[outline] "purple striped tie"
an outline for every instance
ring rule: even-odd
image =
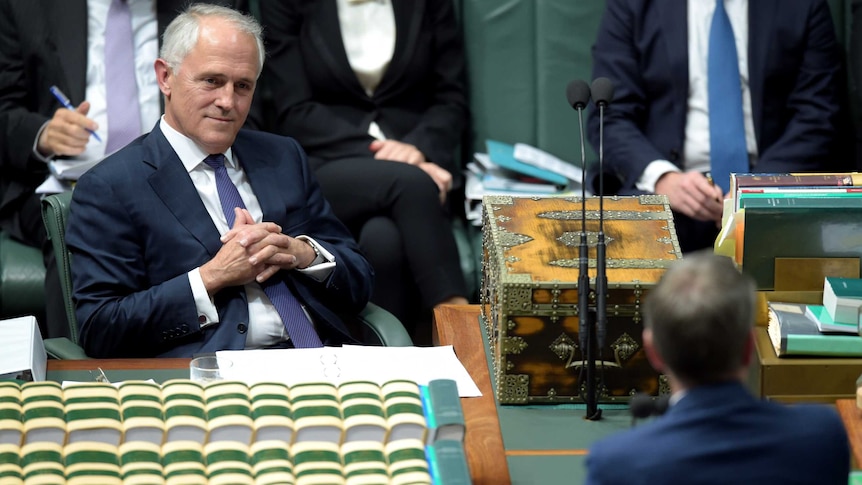
[[[271,278],[263,284],[263,289],[280,316],[291,339],[296,348],[322,347],[323,345],[313,326],[298,301],[284,282]],[[223,154],[209,155],[204,161],[208,165],[214,169],[218,194],[229,228],[233,226],[235,219],[234,209],[237,207],[246,208],[236,187],[231,180],[225,167],[225,158]]]
[[[105,73],[108,135],[106,145],[106,154],[111,153],[124,146],[141,134],[141,118],[135,67],[135,53],[130,9],[125,0],[112,0],[108,14],[105,35]]]

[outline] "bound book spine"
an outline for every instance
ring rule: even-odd
[[[432,481],[434,485],[470,485],[472,482],[463,444],[461,441],[442,439],[432,444],[427,447],[427,454],[430,467]]]
[[[428,425],[427,443],[432,444],[439,440],[455,440],[463,442],[465,431],[465,423],[456,381],[449,379],[438,379],[429,381],[428,386],[421,386],[423,405]]]

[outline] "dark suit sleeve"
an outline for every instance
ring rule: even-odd
[[[22,57],[23,53],[19,17],[12,11],[9,0],[2,0],[0,4],[0,67],[0,159],[4,171],[10,170],[25,172],[35,168],[45,171],[44,163],[32,155],[32,147],[39,130],[49,117],[30,108],[34,104],[33,100],[48,95],[47,90],[43,93],[35,93],[31,91],[39,86],[33,86],[33,80],[28,78],[27,65]]]
[[[272,92],[275,109],[275,131],[280,134],[294,137],[300,141],[306,150],[327,160],[353,156],[363,152],[371,154],[367,147],[374,140],[359,127],[339,117],[323,103],[313,97],[312,87],[305,73],[304,62],[323,62],[318,59],[304,59],[300,47],[300,37],[303,19],[303,3],[307,0],[263,0],[260,4],[262,22],[266,35],[268,59],[265,64],[263,78]]]
[[[154,282],[154,261],[165,262],[165,256],[159,252],[173,251],[182,254],[186,246],[178,238],[189,236],[185,233],[176,233],[167,248],[168,241],[152,241],[152,237],[161,238],[162,232],[149,228],[140,220],[135,222],[131,214],[140,212],[127,202],[132,195],[117,193],[116,186],[99,175],[90,173],[80,179],[74,191],[67,228],[66,240],[71,253],[74,296],[82,346],[90,357],[129,357],[158,355],[177,343],[165,341],[165,336],[184,326],[187,333],[198,332],[197,313],[185,267],[173,268],[172,277]],[[149,221],[162,223],[164,227],[171,227],[171,221]]]
[[[625,0],[609,0],[602,18],[593,52],[593,79],[603,76],[612,80],[615,90],[614,99],[611,106],[605,113],[604,150],[605,172],[616,175],[624,187],[632,188],[650,162],[665,158],[645,134],[645,127],[649,114],[647,87],[641,68],[640,58],[642,54],[636,50],[634,39],[638,13]],[[599,123],[598,110],[594,108],[590,112],[588,130],[589,139],[594,148],[598,149]]]
[[[782,134],[774,143],[762,150],[756,168],[757,172],[813,171],[832,169],[833,157],[844,155],[836,153],[841,105],[839,91],[844,84],[840,78],[841,64],[834,27],[828,4],[824,1],[814,1],[808,16],[806,31],[799,34],[804,43],[802,60],[797,70],[798,74],[789,97],[785,103],[785,109],[789,116]],[[764,97],[770,96],[768,83],[765,88]],[[767,117],[772,113],[764,112],[762,116]],[[771,121],[765,118],[764,124]]]
[[[426,159],[440,165],[454,174],[460,168],[453,165],[453,153],[461,141],[461,137],[468,115],[465,81],[465,59],[463,41],[459,26],[456,21],[451,0],[435,0],[426,3],[426,15],[430,16],[433,33],[433,65],[429,71],[433,78],[433,101],[423,114],[418,124],[400,140],[414,145],[425,155]]]

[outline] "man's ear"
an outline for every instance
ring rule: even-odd
[[[651,329],[644,328],[642,335],[645,352],[648,360],[653,368],[658,372],[664,372],[664,368],[665,366],[663,360],[655,348],[653,340],[653,335]]]
[[[172,70],[164,59],[157,58],[154,64],[154,67],[156,75],[156,79],[160,90],[165,97],[169,99],[171,91],[171,83],[170,81],[173,76]]]

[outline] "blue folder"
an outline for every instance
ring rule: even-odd
[[[560,174],[519,161],[514,156],[514,146],[512,145],[493,140],[486,140],[487,152],[490,158],[491,162],[503,168],[528,176],[544,180],[554,184],[564,186],[568,184],[569,180],[564,176]]]

